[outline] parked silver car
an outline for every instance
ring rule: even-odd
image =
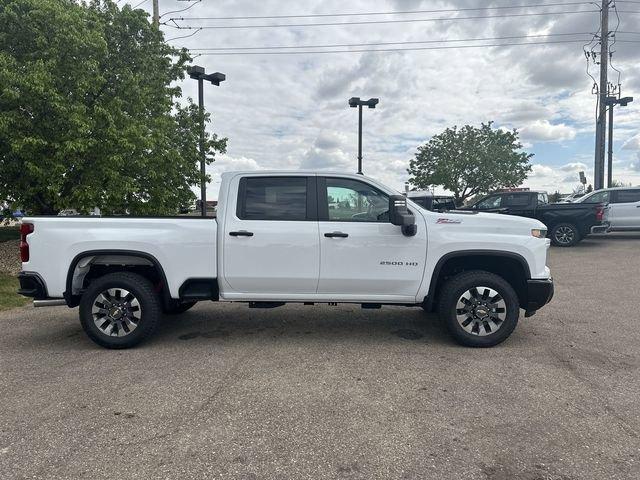
[[[640,186],[636,187],[620,187],[597,190],[574,201],[574,203],[609,203],[608,220],[611,225],[611,231],[631,231],[636,230],[640,231]]]

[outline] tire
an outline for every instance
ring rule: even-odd
[[[568,223],[561,223],[556,225],[551,229],[550,234],[551,241],[553,245],[561,247],[570,247],[576,245],[581,240],[581,236],[579,230],[574,224]]]
[[[171,301],[170,306],[163,309],[163,313],[167,315],[176,315],[181,314],[187,311],[191,308],[197,303],[196,301],[186,302],[181,303],[176,301]]]
[[[461,273],[448,280],[442,288],[438,306],[440,316],[450,334],[460,344],[470,347],[489,347],[497,345],[509,337],[517,326],[519,314],[519,299],[516,293],[509,283],[501,277],[492,273],[484,271],[470,271]]]
[[[160,299],[151,282],[145,278],[137,274],[125,272],[119,272],[106,275],[95,280],[91,283],[81,299],[79,312],[81,324],[88,337],[97,344],[106,348],[115,349],[122,349],[135,346],[152,335],[157,325],[161,312]]]

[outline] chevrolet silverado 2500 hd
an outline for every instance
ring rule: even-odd
[[[546,260],[549,243],[544,225],[538,220],[477,212],[431,212],[374,180],[361,175],[302,172],[239,172],[223,174],[216,218],[185,217],[145,218],[119,217],[25,217],[21,226],[21,294],[35,298],[34,304],[78,306],[81,325],[91,340],[107,348],[127,348],[151,336],[162,313],[181,313],[202,300],[245,302],[251,307],[270,308],[289,303],[357,303],[368,309],[391,305],[423,307],[427,311],[437,310],[454,338],[462,344],[477,347],[494,346],[507,338],[515,328],[522,308],[528,317],[551,300],[554,286]]]

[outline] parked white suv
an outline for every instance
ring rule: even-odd
[[[152,334],[161,313],[179,313],[204,300],[248,303],[252,308],[272,308],[291,302],[308,304],[337,302],[361,304],[363,308],[378,308],[382,305],[412,306],[439,311],[454,339],[467,346],[488,347],[507,339],[516,326],[521,308],[528,317],[551,300],[554,287],[546,260],[549,245],[544,224],[534,219],[478,212],[430,212],[370,178],[353,174],[302,172],[258,172],[223,173],[216,218],[188,217],[166,218],[26,217],[21,226],[21,293],[45,305],[62,304],[79,308],[81,324],[92,341],[109,348],[127,348]]]
[[[611,226],[610,231],[629,231],[640,230],[640,187],[617,187],[598,190],[586,195],[581,198],[574,201],[576,203],[609,203],[608,216],[607,218]]]

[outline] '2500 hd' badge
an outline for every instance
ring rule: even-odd
[[[438,218],[436,222],[438,224],[458,224],[462,223],[461,220],[452,219],[448,218]]]

